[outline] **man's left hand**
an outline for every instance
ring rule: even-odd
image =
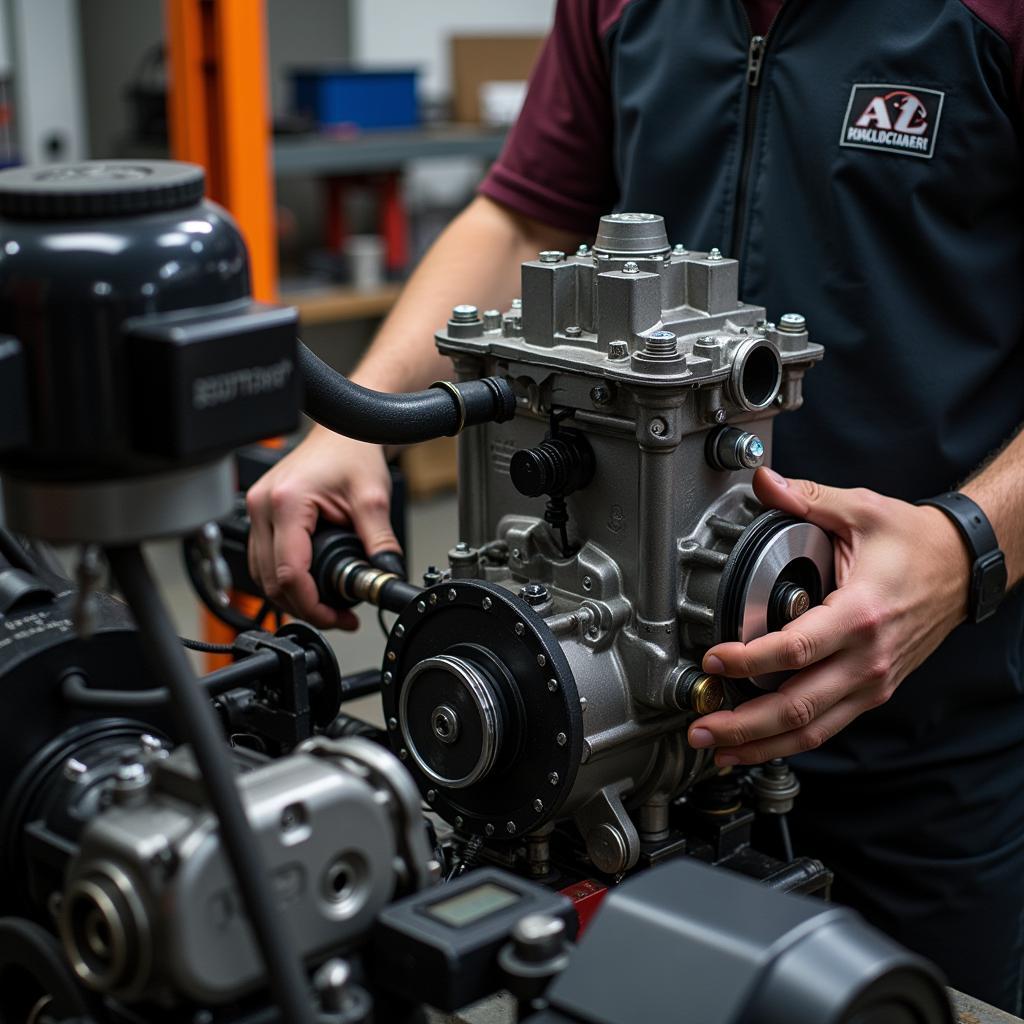
[[[756,697],[732,711],[721,711],[698,719],[688,731],[691,747],[715,747],[718,766],[759,763],[816,748],[861,714],[886,702],[904,678],[929,656],[953,628],[966,618],[970,559],[958,531],[942,511],[930,506],[917,506],[863,489],[837,489],[802,480],[787,480],[771,470],[761,468],[754,477],[754,489],[762,504],[807,520],[833,534],[837,588],[824,601],[778,631],[746,643],[726,642],[709,649],[703,660],[703,670],[716,675],[744,677],[783,671],[796,672],[775,692]]]

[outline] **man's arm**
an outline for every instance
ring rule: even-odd
[[[390,526],[390,479],[382,447],[341,437],[316,425],[301,445],[271,470],[248,492],[247,503],[253,524],[249,548],[250,570],[266,594],[282,607],[321,628],[354,626],[355,620],[349,611],[340,613],[319,602],[316,587],[308,571],[311,559],[311,532],[320,516],[337,523],[353,525],[369,554],[400,548]],[[387,392],[416,391],[452,374],[451,360],[438,354],[432,337],[457,303],[470,302],[481,308],[506,309],[519,291],[521,263],[543,249],[576,247],[577,237],[514,213],[485,197],[478,197],[446,228],[415,271],[351,379],[366,387]]]
[[[862,713],[887,701],[903,679],[919,666],[966,617],[971,560],[958,530],[941,510],[892,499],[867,490],[828,488],[809,481],[787,480],[765,468],[755,476],[755,490],[764,504],[804,518],[831,532],[835,540],[837,589],[820,605],[778,631],[747,643],[721,643],[707,652],[703,661],[704,671],[736,678],[778,671],[796,671],[776,692],[757,697],[734,711],[723,711],[699,719],[688,731],[692,747],[715,748],[717,765],[752,764],[816,748]],[[1005,555],[1010,587],[1024,578],[1024,435],[1020,434],[960,489],[986,512]]]

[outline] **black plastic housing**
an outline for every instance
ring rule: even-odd
[[[17,168],[0,173],[0,334],[16,339],[24,350],[25,374],[12,365],[11,380],[21,377],[28,431],[14,427],[0,431],[0,471],[28,480],[78,482],[139,476],[207,460],[235,446],[299,426],[299,399],[294,314],[251,305],[248,257],[242,234],[224,209],[202,198],[202,169],[168,161],[113,161],[44,168]],[[195,408],[196,384],[207,374],[237,381],[265,379],[269,386],[218,407]]]

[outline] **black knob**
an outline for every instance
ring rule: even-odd
[[[575,432],[566,430],[560,433],[558,437],[545,440],[534,448],[519,450],[513,456],[510,463],[510,476],[513,484],[520,493],[530,497],[545,495],[565,495],[588,485],[594,475],[594,456],[589,444],[583,436]]]

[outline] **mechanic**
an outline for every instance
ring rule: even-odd
[[[543,249],[573,250],[609,208],[664,213],[671,240],[700,251],[716,246],[740,261],[742,298],[779,313],[801,311],[827,352],[800,411],[777,422],[773,471],[760,469],[754,484],[763,503],[808,519],[835,534],[838,590],[783,631],[747,644],[722,644],[707,653],[704,670],[735,676],[798,669],[780,691],[699,720],[688,733],[693,747],[713,747],[723,767],[801,753],[797,841],[836,870],[835,896],[943,967],[953,985],[1013,1012],[1020,1012],[1024,937],[1024,592],[1005,590],[997,546],[1002,547],[1010,589],[1024,573],[1024,271],[1022,111],[1024,8],[987,0],[863,0],[857,3],[763,0],[561,0],[519,121],[473,202],[446,230],[417,269],[353,378],[365,386],[395,391],[420,389],[451,370],[435,350],[431,334],[457,301],[506,309],[519,288],[519,264]],[[371,553],[398,547],[388,522],[388,478],[383,450],[317,429],[250,493],[253,571],[274,598],[320,627],[351,627],[353,618],[316,602],[308,533],[319,515],[354,525]],[[964,536],[952,512],[913,503],[959,486],[973,540]]]

